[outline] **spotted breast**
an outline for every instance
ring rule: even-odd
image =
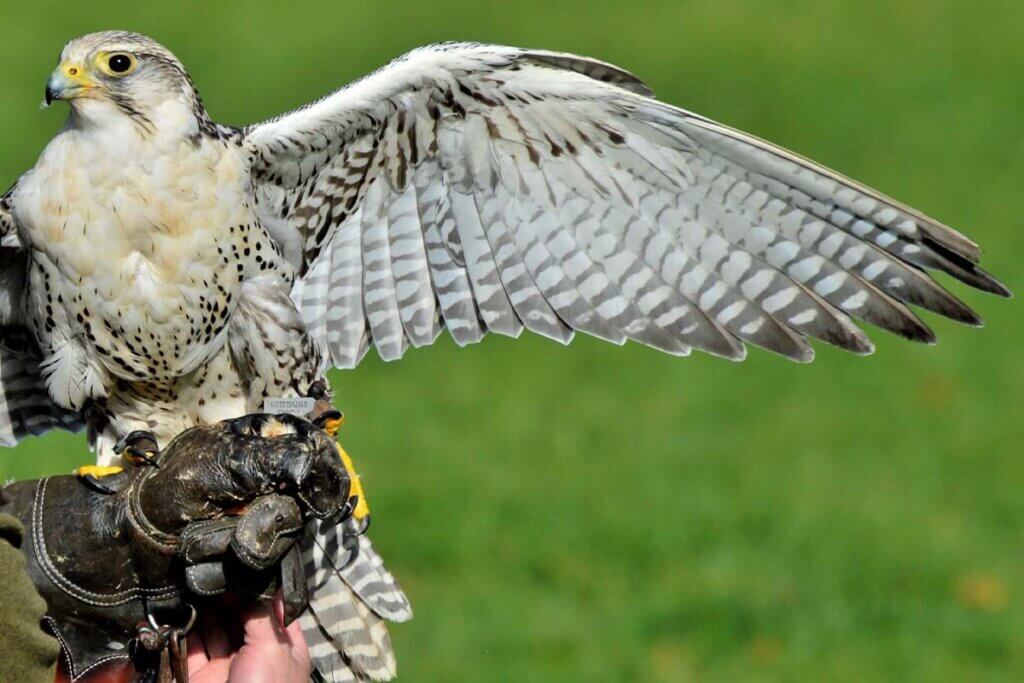
[[[132,128],[114,132],[70,126],[50,143],[34,169],[21,181],[16,196],[17,222],[32,253],[29,267],[32,325],[46,357],[43,368],[53,397],[67,407],[80,408],[87,399],[107,395],[115,381],[171,382],[199,367],[224,346],[224,334],[246,278],[271,270],[291,281],[281,259],[247,201],[248,173],[234,147],[214,137],[170,135],[165,140]]]

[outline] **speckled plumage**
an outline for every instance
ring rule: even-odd
[[[273,281],[286,296],[292,282],[291,267],[281,258],[278,246],[262,228],[249,196],[249,172],[241,150],[211,128],[187,79],[181,79],[177,93],[174,88],[148,106],[121,93],[115,106],[102,99],[84,101],[9,195],[12,219],[27,257],[27,293],[23,305],[23,323],[33,331],[42,354],[41,370],[51,396],[58,407],[97,414],[98,458],[109,461],[113,440],[133,429],[150,429],[165,443],[186,426],[210,422],[258,408],[263,396],[247,394],[226,341],[230,324],[242,322],[243,292],[260,293],[244,284],[262,276],[264,289]],[[131,35],[103,34],[70,43],[61,60],[79,63],[100,46],[149,51],[164,72],[178,62],[158,47]]]
[[[105,407],[120,435],[134,428],[150,428],[164,443],[190,424],[210,422],[258,407],[262,400],[242,394],[237,368],[228,358],[227,330],[242,302],[245,281],[272,274],[283,292],[288,291],[292,274],[246,200],[247,175],[237,150],[202,135],[195,144],[176,131],[169,142],[131,126],[120,134],[118,145],[91,130],[69,126],[48,145],[36,167],[22,178],[14,195],[15,217],[29,252],[27,319],[43,351],[43,372],[53,399],[63,408],[82,409],[91,400]],[[165,117],[152,115],[158,132]],[[104,441],[99,452],[101,458],[110,456]],[[127,416],[134,411],[144,417],[142,423]]]
[[[812,360],[811,337],[859,354],[874,349],[855,318],[916,341],[933,342],[934,335],[908,303],[968,324],[980,324],[977,315],[925,272],[937,269],[981,290],[1009,296],[1005,287],[978,266],[980,249],[964,236],[915,210],[786,150],[656,100],[648,87],[629,73],[597,60],[546,51],[457,43],[420,48],[358,82],[276,119],[238,130],[212,123],[184,68],[169,51],[141,35],[113,32],[79,38],[65,49],[56,82],[69,84],[73,116],[0,206],[0,242],[7,255],[0,323],[27,328],[40,348],[18,364],[0,356],[2,391],[13,397],[4,369],[13,368],[24,391],[0,426],[4,440],[51,426],[76,426],[75,415],[91,423],[102,457],[114,437],[140,425],[165,440],[185,426],[247,412],[267,393],[304,394],[329,360],[337,367],[354,368],[372,345],[386,361],[434,341],[445,327],[459,345],[476,342],[489,332],[517,336],[524,328],[568,344],[577,329],[619,344],[630,339],[679,356],[696,349],[739,361],[748,342],[802,362]],[[339,681],[393,676],[393,659],[364,603],[338,596],[309,617],[314,648]],[[333,555],[321,542],[306,559],[324,572],[321,591],[345,579],[322,562]],[[129,52],[138,69],[123,76],[104,72],[102,54]],[[322,621],[335,619],[362,624],[360,636],[331,632]],[[74,67],[92,60],[100,72],[95,88]],[[14,283],[27,277],[27,296]]]

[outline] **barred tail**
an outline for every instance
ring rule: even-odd
[[[339,525],[316,521],[303,544],[303,560],[309,585],[310,607],[299,619],[310,649],[313,668],[313,680],[334,683],[350,681],[390,681],[397,675],[396,660],[385,621],[403,622],[412,618],[412,611],[408,600],[367,537],[360,534],[363,522],[350,519]]]

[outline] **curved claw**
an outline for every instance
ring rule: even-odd
[[[350,533],[348,525],[342,525],[343,532],[342,535],[341,545],[348,553],[348,557],[344,564],[339,570],[344,570],[353,564],[359,555],[360,549],[359,538],[367,533],[370,525],[370,517],[368,516],[360,520],[355,521],[360,525]]]
[[[74,469],[73,474],[90,487],[102,494],[109,495],[116,493],[115,489],[101,482],[101,478],[122,472],[123,468],[116,466],[106,466],[88,465]]]
[[[239,436],[248,435],[259,435],[267,415],[260,413],[256,413],[246,415],[226,421],[232,434]]]
[[[268,437],[290,433],[289,429],[303,439],[308,439],[311,431],[311,425],[309,421],[301,417],[287,413],[280,413],[282,414],[271,415],[268,423],[264,428],[263,436]]]
[[[149,465],[160,468],[157,459],[160,453],[156,438],[151,432],[143,430],[135,430],[119,440],[114,446],[113,450],[115,454],[121,455],[134,465]]]
[[[359,528],[356,532],[355,537],[363,536],[367,533],[370,527],[372,517],[368,514],[361,518],[356,518],[357,522],[359,522],[361,526]]]
[[[353,514],[360,500],[358,494],[352,494],[349,498],[332,519],[336,523],[342,523],[350,518]]]

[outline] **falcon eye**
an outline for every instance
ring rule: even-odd
[[[126,54],[118,53],[109,57],[107,61],[107,66],[110,72],[114,74],[125,74],[131,70],[134,65],[134,61],[132,57]]]
[[[128,71],[131,67],[131,59],[125,55],[119,54],[111,57],[108,62],[109,68],[116,73],[123,73]]]

